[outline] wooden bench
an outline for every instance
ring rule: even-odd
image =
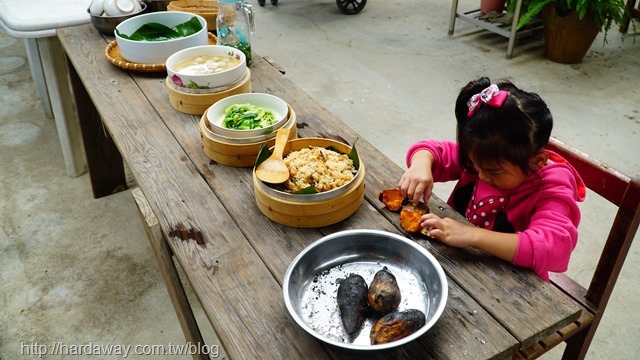
[[[550,274],[551,282],[580,305],[584,310],[580,318],[563,329],[541,341],[519,352],[513,359],[532,359],[536,358],[563,342],[567,343],[562,359],[584,359],[600,322],[640,223],[640,174],[630,177],[597,160],[581,151],[571,147],[552,137],[547,148],[559,154],[569,161],[578,171],[589,189],[619,207],[588,288],[586,289],[565,274]],[[590,241],[581,237],[580,241]]]

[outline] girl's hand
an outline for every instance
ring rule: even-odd
[[[509,262],[512,262],[518,247],[519,239],[518,234],[496,232],[476,227],[472,225],[467,225],[450,218],[441,218],[434,214],[424,214],[420,219],[421,226],[427,228],[431,227],[427,235],[448,245],[461,248],[472,246]]]
[[[451,246],[463,248],[471,245],[473,233],[477,228],[471,225],[467,225],[450,218],[441,218],[434,214],[429,213],[422,216],[420,220],[421,226],[430,229],[427,235],[444,243]]]
[[[431,166],[434,160],[433,155],[428,150],[422,150],[415,153],[412,158],[410,167],[402,176],[398,185],[402,193],[411,200],[414,205],[418,204],[421,197],[423,197],[425,203],[427,203],[433,188],[433,178],[431,170]]]

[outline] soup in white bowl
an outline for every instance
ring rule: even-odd
[[[243,52],[232,47],[217,45],[206,45],[202,46],[197,46],[181,50],[171,55],[165,63],[168,76],[174,84],[181,88],[198,89],[210,89],[214,90],[231,85],[244,77],[247,71],[245,56]]]

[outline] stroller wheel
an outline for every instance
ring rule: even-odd
[[[336,0],[337,5],[340,10],[345,14],[349,15],[358,14],[365,6],[367,0]]]
[[[260,6],[264,6],[265,4],[265,0],[258,0],[258,2]]]
[[[278,1],[279,0],[271,0],[271,4],[273,5],[277,5]]]

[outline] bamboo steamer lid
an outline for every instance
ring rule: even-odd
[[[218,5],[217,0],[181,0],[179,1],[171,1],[167,6],[167,11],[175,11],[188,12],[200,15],[206,20],[208,30],[216,32],[216,20],[218,12]]]
[[[327,192],[304,195],[289,194],[274,189],[257,179],[254,168],[253,174],[254,192],[257,206],[266,217],[278,223],[292,227],[305,228],[310,228],[327,226],[346,219],[358,210],[364,200],[365,176],[365,167],[361,161],[359,169],[353,180],[340,188]],[[344,153],[349,153],[352,149],[345,144],[330,139],[314,138],[302,138],[289,141],[284,151],[285,156],[290,152],[299,150],[310,146],[333,147]]]
[[[212,133],[206,114],[201,117],[200,124],[200,131],[203,150],[208,157],[221,164],[234,167],[249,167],[254,166],[261,146],[265,144],[270,147],[275,145],[275,133],[268,139],[263,141],[246,143],[232,142],[234,139],[222,140]],[[290,129],[289,140],[297,138],[296,114],[293,109],[289,105],[288,121],[282,126]]]
[[[250,69],[247,69],[245,75],[239,80],[228,88],[217,92],[207,93],[189,93],[178,90],[172,85],[168,76],[165,80],[165,84],[168,91],[170,102],[173,108],[181,112],[194,115],[203,115],[209,107],[214,103],[229,96],[244,93],[248,93],[252,92]]]

